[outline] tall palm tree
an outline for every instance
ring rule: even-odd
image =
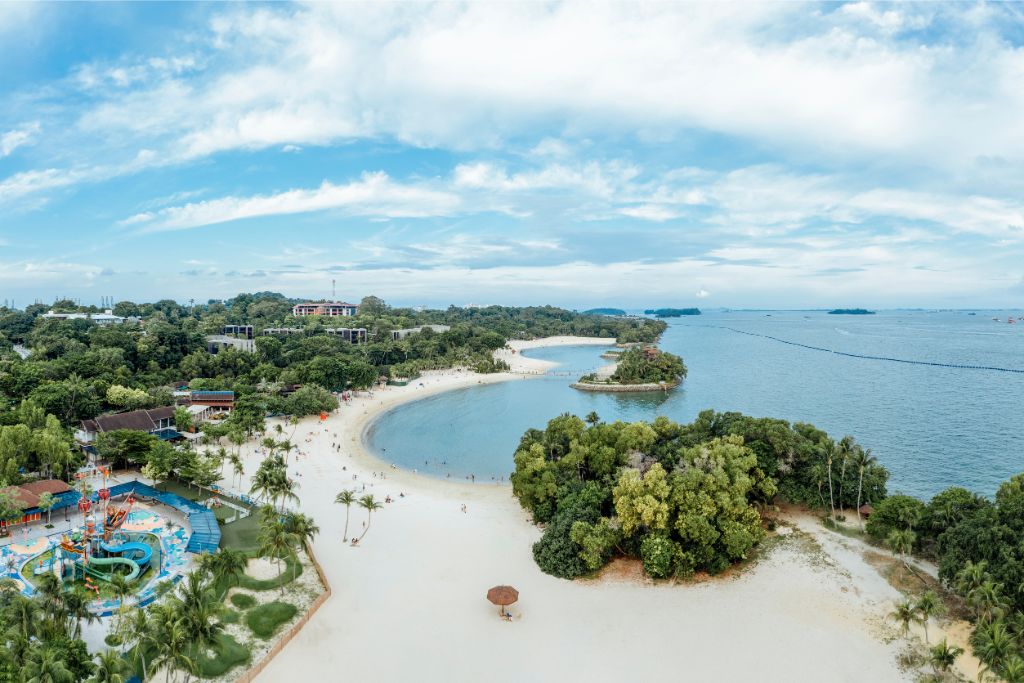
[[[838,445],[838,454],[840,458],[839,492],[838,499],[839,508],[841,513],[844,506],[844,492],[845,474],[849,461],[855,457],[855,453],[858,448],[852,436],[847,435],[842,438]]]
[[[905,600],[896,604],[894,611],[889,615],[899,623],[904,636],[908,635],[910,624],[918,620],[918,615],[913,604],[909,600]]]
[[[223,476],[225,464],[229,457],[227,450],[221,445],[216,452],[215,457],[214,455],[215,460],[219,462],[221,467],[221,475]]]
[[[94,623],[99,618],[88,609],[89,599],[82,589],[77,587],[64,593],[63,598],[64,609],[68,623],[67,633],[68,637],[78,639],[81,635],[83,619],[88,624]]]
[[[307,543],[311,543],[320,530],[311,517],[300,513],[295,513],[287,516],[286,521],[286,529],[295,536],[297,544],[300,548]],[[294,580],[298,562],[293,565],[293,580]]]
[[[906,529],[892,529],[886,539],[886,543],[893,554],[898,554],[902,562],[907,565],[905,554],[911,551],[916,540],[916,536],[913,531]]]
[[[957,646],[949,646],[945,637],[941,642],[930,648],[929,653],[929,661],[936,675],[939,676],[950,670],[958,657],[964,653],[964,649]]]
[[[258,556],[273,558],[279,566],[278,576],[282,574],[281,561],[290,555],[296,543],[296,536],[289,532],[284,522],[278,518],[269,523],[265,524],[259,535],[259,541]],[[284,583],[281,587],[283,592]]]
[[[832,469],[833,458],[836,450],[836,445],[834,441],[829,440],[825,446],[825,452],[827,468],[827,473],[830,498],[829,497],[831,514],[830,520],[834,523],[836,515],[833,492]]]
[[[28,658],[22,673],[25,683],[74,683],[75,677],[57,651],[48,647],[40,645],[34,648]]]
[[[128,608],[127,603],[127,597],[132,594],[132,589],[125,576],[118,574],[114,574],[109,582],[109,584],[115,596],[119,601],[120,605],[114,629],[117,630]]]
[[[927,590],[920,595],[914,606],[914,608],[918,614],[919,620],[924,629],[926,643],[929,643],[928,628],[928,622],[931,617],[937,615],[942,607],[942,604],[935,591]]]
[[[232,481],[234,481],[234,477],[237,476],[239,482],[239,486],[241,486],[242,476],[244,473],[244,465],[239,455],[233,453],[229,456],[233,471],[233,477]]]
[[[361,497],[358,503],[360,507],[364,508],[367,512],[368,517],[366,526],[359,538],[360,542],[362,539],[368,530],[369,530],[372,518],[372,512],[380,509],[384,506],[375,500],[372,494],[368,494]]]
[[[596,411],[591,411],[585,416],[584,421],[590,425],[594,426],[600,422],[600,417]]]
[[[129,651],[134,663],[142,669],[142,681],[148,679],[147,672],[146,652],[153,648],[155,635],[153,624],[149,618],[150,609],[136,609],[131,611],[121,624],[121,630],[119,634],[122,640],[122,645]]]
[[[346,489],[337,494],[335,499],[335,503],[342,504],[346,506],[346,516],[343,537],[343,542],[348,542],[347,531],[349,520],[350,506],[358,501],[354,491]]]
[[[861,499],[863,487],[863,479],[866,469],[876,464],[877,460],[871,453],[871,449],[860,449],[858,451],[856,464],[858,468],[858,483],[857,508],[858,524],[863,532],[863,520],[860,515]]]
[[[86,683],[125,683],[128,677],[130,667],[127,661],[116,651],[109,649],[97,655],[93,674]]]

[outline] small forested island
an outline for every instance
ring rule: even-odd
[[[536,522],[545,524],[543,536],[532,548],[536,563],[545,572],[568,580],[594,572],[616,557],[639,559],[651,578],[688,577],[699,571],[715,574],[746,558],[767,532],[759,509],[780,495],[793,502],[815,505],[831,492],[822,493],[824,466],[842,446],[841,459],[851,465],[840,468],[837,457],[831,473],[835,492],[847,506],[884,499],[888,472],[850,438],[837,444],[813,426],[704,410],[692,424],[680,425],[663,416],[653,422],[603,423],[593,412],[584,420],[569,413],[552,419],[545,430],[530,429],[525,433],[514,456],[513,493]]]
[[[659,309],[648,309],[643,312],[648,315],[653,315],[660,318],[698,315],[702,315],[699,308],[661,308]]]
[[[828,312],[831,315],[872,315],[876,312],[861,308],[854,308],[852,309],[835,309]]]
[[[623,309],[613,308],[594,308],[583,311],[583,315],[593,315],[616,316],[624,316],[628,314]]]
[[[586,391],[630,392],[641,391],[659,391],[676,387],[686,377],[687,369],[681,357],[652,347],[633,347],[618,354],[614,371],[609,374],[593,373],[585,375],[571,386]]]

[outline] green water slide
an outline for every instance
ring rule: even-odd
[[[113,573],[109,573],[98,570],[97,567],[108,567],[112,568],[117,565],[123,565],[130,567],[130,573],[125,577],[128,581],[132,581],[138,578],[141,572],[141,568],[139,564],[133,560],[123,557],[108,557],[104,558],[88,557],[88,564],[83,567],[85,572],[94,577],[107,582],[111,580]]]

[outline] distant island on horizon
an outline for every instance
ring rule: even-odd
[[[874,315],[876,311],[872,311],[862,308],[855,308],[851,309],[834,309],[828,312],[831,315]]]
[[[581,312],[585,315],[596,315],[619,316],[624,316],[628,314],[625,310],[616,308],[593,308]]]
[[[671,317],[677,317],[695,315],[701,315],[701,312],[699,308],[685,308],[681,309],[675,308],[661,308],[659,309],[647,309],[643,312],[648,315],[653,315],[660,318]]]

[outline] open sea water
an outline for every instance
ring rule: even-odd
[[[993,494],[1001,481],[1024,470],[1024,372],[914,364],[857,357],[864,356],[1024,371],[1024,323],[1007,324],[1007,312],[958,312],[888,311],[863,316],[832,315],[822,312],[711,312],[700,316],[671,319],[659,346],[683,357],[690,373],[681,387],[669,393],[623,395],[578,392],[569,386],[578,376],[610,362],[599,358],[604,348],[576,346],[531,350],[526,355],[560,363],[545,377],[469,387],[401,405],[380,417],[367,431],[367,443],[380,459],[442,478],[464,479],[473,474],[477,482],[507,479],[514,468],[512,457],[522,433],[530,427],[542,428],[550,418],[567,411],[582,416],[594,410],[605,420],[650,420],[661,414],[685,423],[707,408],[813,423],[837,438],[850,433],[891,471],[889,490],[926,498],[953,484],[987,495]]]

